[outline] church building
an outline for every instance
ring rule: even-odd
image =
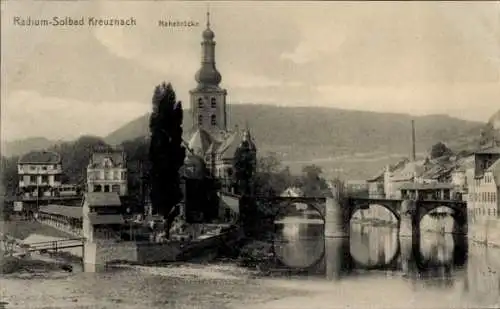
[[[215,54],[215,35],[210,26],[210,16],[207,11],[207,21],[206,28],[203,32],[201,45],[202,51],[201,66],[195,75],[196,87],[190,91],[192,127],[186,128],[190,136],[185,164],[185,177],[202,177],[202,171],[206,172],[209,176],[220,180],[224,190],[233,192],[233,160],[236,150],[247,140],[255,152],[255,145],[248,129],[240,130],[229,130],[228,125],[227,102],[227,90],[220,87],[222,77],[216,67]]]

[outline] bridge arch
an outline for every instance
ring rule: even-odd
[[[312,218],[321,220],[324,225],[325,219],[325,207],[326,199],[315,198],[301,197],[276,197],[268,200],[271,205],[273,216],[275,219],[286,216],[299,215],[308,215],[308,218]]]
[[[365,201],[361,202],[354,202],[352,201],[348,204],[350,204],[349,210],[347,216],[348,221],[350,222],[356,212],[362,210],[369,209],[371,205],[372,206],[376,206],[384,208],[390,212],[396,220],[397,222],[397,226],[399,227],[401,219],[401,216],[397,210],[394,206],[394,205],[378,201],[374,202],[369,202]]]
[[[276,262],[280,265],[298,271],[308,271],[315,268],[324,259],[325,251],[324,237],[326,198],[296,197],[273,197],[267,198],[265,202],[270,206],[274,229],[274,233],[272,249],[272,253]]]
[[[414,223],[420,231],[420,225],[423,218],[428,215],[433,211],[439,208],[445,208],[451,210],[450,215],[453,219],[455,223],[453,233],[461,234],[465,234],[467,231],[467,210],[465,204],[460,201],[453,202],[431,201],[417,201],[417,211]]]

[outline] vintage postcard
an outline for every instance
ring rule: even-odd
[[[1,1],[1,57],[0,308],[236,308],[396,308],[500,308],[500,1],[421,2],[305,1]]]

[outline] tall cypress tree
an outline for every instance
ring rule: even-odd
[[[237,149],[234,156],[233,161],[234,176],[237,184],[239,193],[243,196],[248,196],[252,195],[253,191],[253,180],[256,167],[256,149],[248,135],[248,139],[243,140],[241,144]]]
[[[254,190],[254,175],[256,167],[256,149],[247,131],[246,136],[239,147],[237,149],[234,156],[233,162],[234,176],[240,196],[240,222],[242,225],[247,236],[254,234],[258,224],[259,219],[255,211],[255,197],[253,196]]]
[[[152,100],[153,106],[153,111],[150,118],[150,129],[151,137],[149,153],[150,167],[150,183],[151,187],[150,194],[153,211],[162,215],[167,221],[167,234],[170,226],[179,210],[177,206],[183,197],[180,185],[180,181],[179,170],[184,163],[185,155],[185,149],[182,144],[182,129],[183,113],[181,101],[176,101],[176,96],[171,84],[164,83],[155,87]]]

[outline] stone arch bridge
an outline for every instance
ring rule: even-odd
[[[460,234],[467,234],[467,206],[465,201],[457,200],[414,200],[369,198],[348,196],[342,197],[338,194],[334,194],[334,197],[327,198],[305,197],[283,197],[257,198],[257,200],[264,199],[273,209],[276,214],[284,214],[303,213],[304,210],[315,211],[320,214],[325,223],[325,237],[347,236],[349,232],[349,227],[350,221],[354,213],[358,210],[367,209],[372,205],[378,205],[385,208],[393,214],[397,220],[399,229],[400,236],[420,235],[420,221],[426,215],[440,207],[445,207],[451,210],[451,215],[455,221],[453,233]],[[298,209],[295,205],[307,205],[302,209]]]

